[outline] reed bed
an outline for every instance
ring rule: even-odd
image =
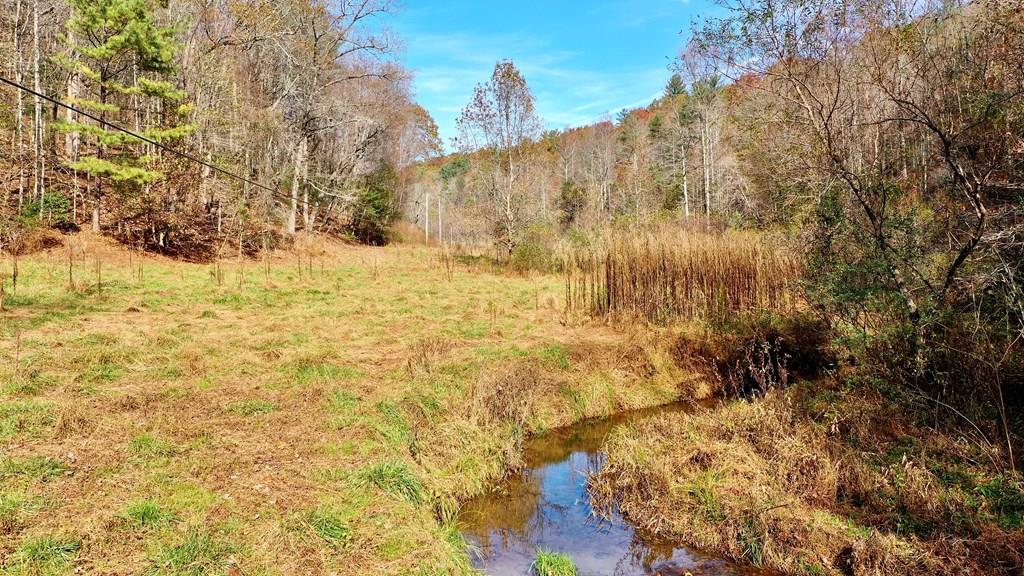
[[[755,311],[788,312],[795,304],[791,285],[801,274],[800,260],[779,247],[771,245],[759,234],[736,232],[661,231],[638,236],[617,235],[594,247],[574,251],[566,258],[565,267],[567,305],[569,309],[601,317],[642,319],[659,324],[674,319],[722,319],[739,312]]]

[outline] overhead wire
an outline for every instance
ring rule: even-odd
[[[278,190],[252,180],[197,157],[125,128],[99,117],[94,114],[71,105],[4,77],[0,75],[0,82],[48,101],[56,105],[91,119],[108,128],[122,132],[142,141],[157,147],[163,150],[211,169],[221,174],[249,184],[269,192],[280,199],[290,202],[293,200],[290,196],[286,196]]]

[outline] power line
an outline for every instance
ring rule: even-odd
[[[119,131],[171,153],[209,168],[217,172],[268,191],[279,198],[290,202],[292,198],[283,195],[277,190],[239,175],[187,153],[183,152],[100,118],[92,114],[65,103],[57,99],[38,92],[30,88],[13,81],[0,75],[0,82],[24,91],[30,94],[48,101],[60,107],[70,110],[95,121],[109,128]]]

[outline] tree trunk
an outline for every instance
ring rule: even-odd
[[[80,133],[76,131],[69,131],[65,134],[64,143],[64,154],[66,159],[72,162],[78,161],[80,141]],[[75,102],[81,92],[81,80],[78,72],[73,70],[70,75],[67,88],[67,96],[68,102]],[[77,122],[77,113],[68,107],[65,111],[65,120],[70,124]],[[73,30],[67,32],[69,45],[75,42]]]
[[[92,213],[92,230],[98,234],[100,231],[100,216],[101,194],[101,185],[97,182],[96,192],[94,197],[94,201]]]
[[[34,98],[34,135],[33,139],[34,147],[34,196],[38,199],[40,213],[43,209],[44,177],[43,130],[42,100],[37,94]],[[34,0],[33,7],[33,67],[34,89],[37,93],[41,93],[40,64],[39,0]]]
[[[704,195],[704,202],[705,214],[709,216],[711,203],[710,198],[710,188],[711,184],[710,173],[710,129],[706,116],[703,121],[701,138],[702,140],[702,161],[703,173]]]
[[[306,183],[308,179],[308,163],[305,159],[306,154],[305,152],[306,146],[304,138],[302,146],[303,150],[302,178],[303,182],[303,215],[304,229],[307,233],[311,231],[312,223],[312,216],[310,208],[309,187]]]
[[[17,147],[18,183],[18,206],[20,211],[23,205],[26,187],[26,178],[24,166],[24,148],[25,144],[24,127],[24,97],[21,90],[16,90],[16,119]],[[15,64],[15,79],[18,84],[24,84],[20,23],[22,10],[22,1],[18,0],[16,5],[14,27],[14,51],[16,55]]]
[[[97,233],[101,231],[100,224],[101,202],[103,190],[102,182],[102,178],[100,175],[96,180],[92,218],[92,230]],[[101,105],[105,105],[107,100],[107,93],[105,84],[108,78],[101,75],[99,91]],[[103,160],[105,156],[105,149],[101,142],[97,142],[97,158]],[[101,126],[106,120],[106,111],[101,107],[100,117],[101,121]]]
[[[291,203],[287,226],[287,233],[294,235],[297,230],[297,218],[299,199],[300,181],[302,177],[306,151],[306,141],[304,136],[297,145],[294,157],[293,176],[291,191]]]
[[[687,158],[684,150],[683,149],[682,158],[683,186],[683,198],[684,214],[688,219],[690,216],[690,205],[688,185],[688,175]]]

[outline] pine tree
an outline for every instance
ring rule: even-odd
[[[104,121],[126,127],[156,142],[171,143],[188,135],[193,127],[180,121],[190,108],[182,103],[186,95],[166,79],[172,71],[177,46],[173,37],[174,29],[156,25],[148,0],[67,0],[74,13],[67,23],[66,54],[56,60],[81,79],[79,95],[72,104],[97,116]],[[57,122],[58,130],[80,135],[84,146],[91,148],[91,154],[84,154],[68,166],[94,179],[92,227],[98,232],[105,179],[110,182],[114,191],[129,195],[162,179],[164,175],[159,169],[160,157],[155,147],[127,134],[98,123],[80,119]]]
[[[672,99],[686,94],[686,86],[680,74],[673,74],[667,83],[664,92],[666,98]]]

